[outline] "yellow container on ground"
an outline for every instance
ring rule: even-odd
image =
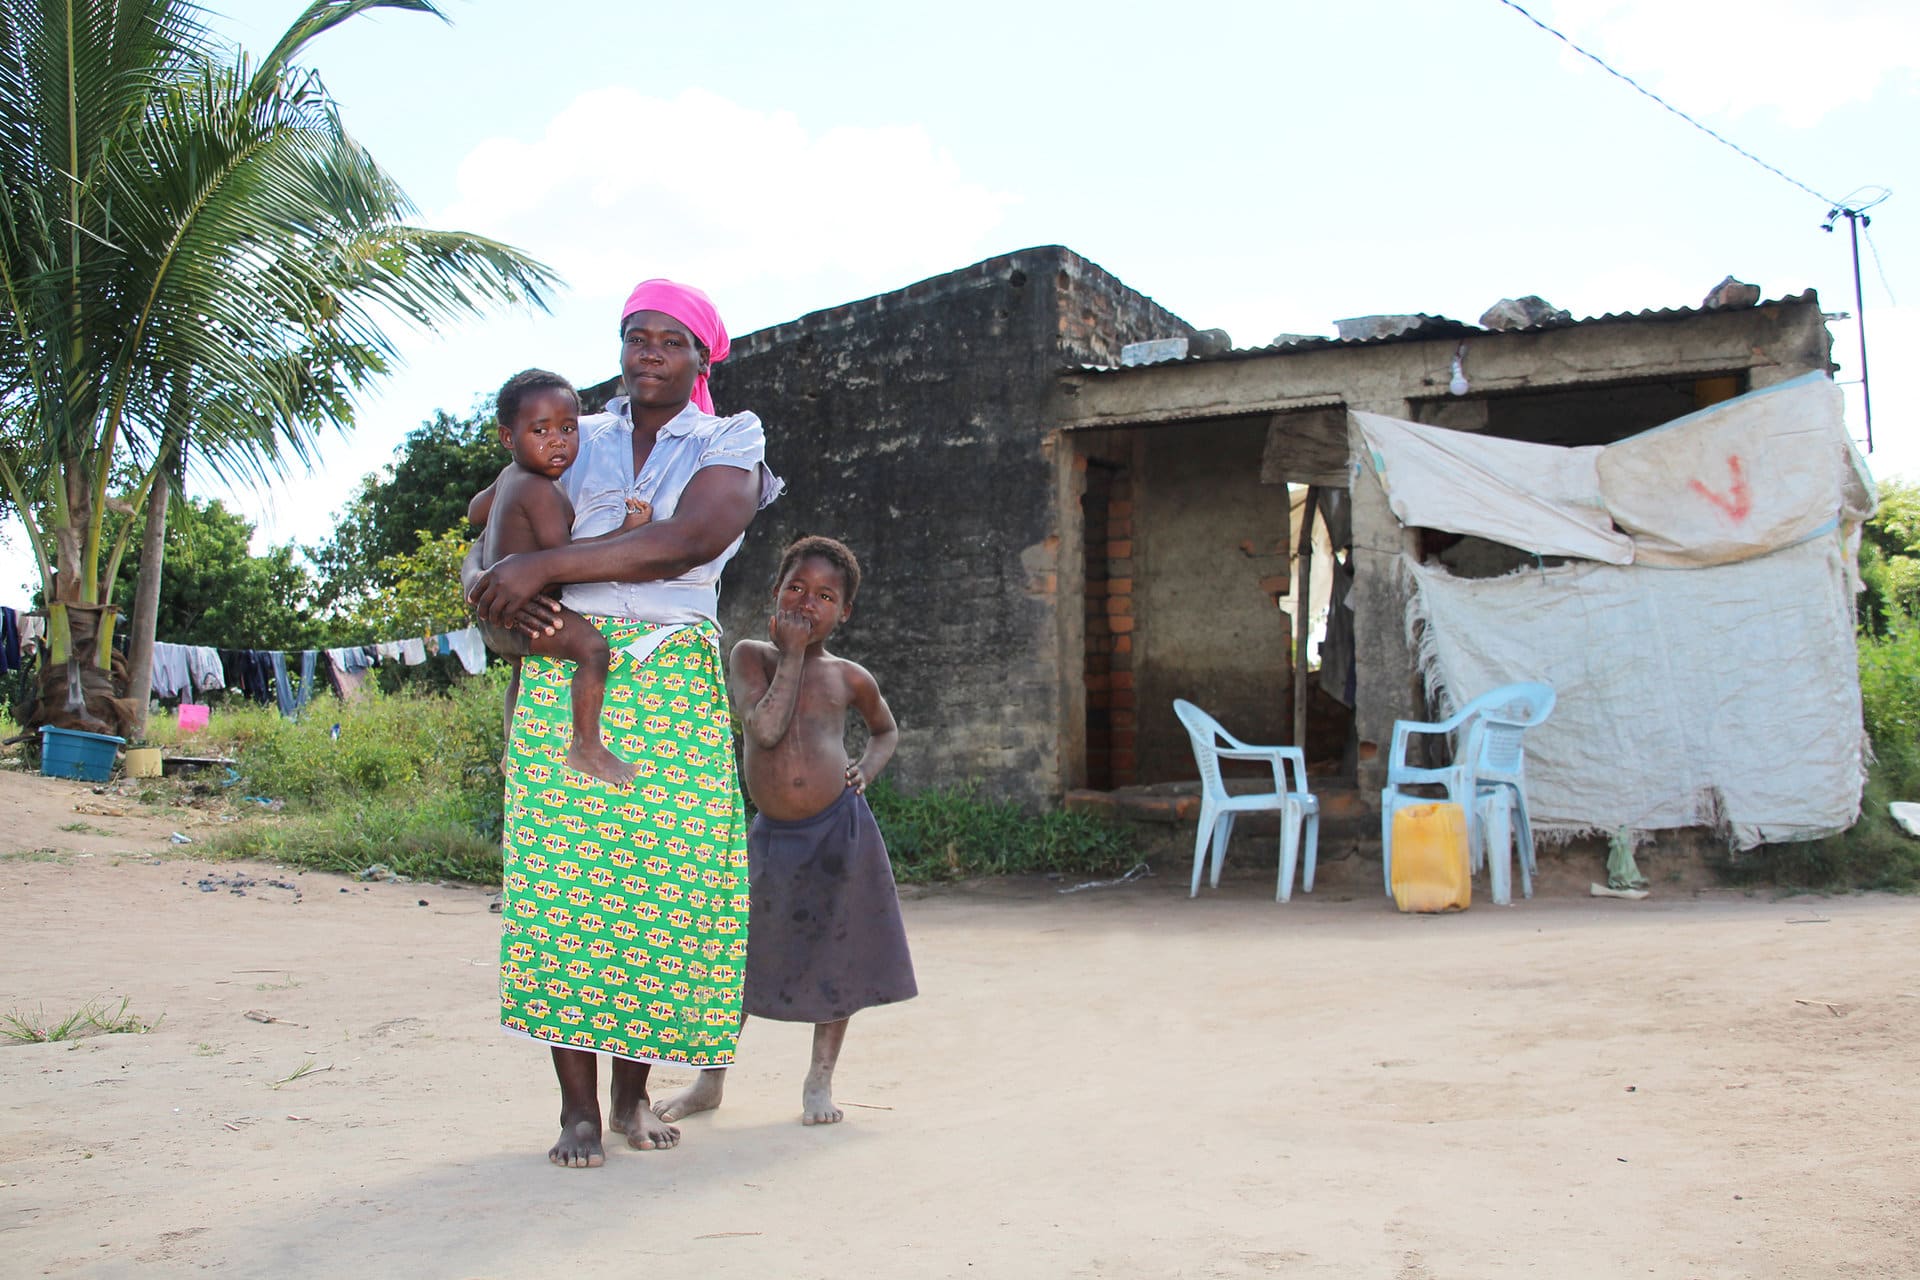
[[[1393,819],[1391,880],[1393,899],[1401,912],[1430,913],[1466,909],[1471,903],[1471,885],[1465,812],[1459,804],[1435,803],[1400,808]]]
[[[125,772],[128,777],[140,778],[162,777],[163,769],[161,748],[155,747],[128,747],[125,752]]]

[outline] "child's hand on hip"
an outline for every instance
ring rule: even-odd
[[[859,794],[864,794],[868,781],[861,768],[858,761],[848,763],[845,773],[847,786],[855,790]]]

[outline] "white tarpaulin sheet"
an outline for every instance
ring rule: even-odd
[[[1726,826],[1738,847],[1812,837],[1845,828],[1856,819],[1863,776],[1863,739],[1851,594],[1843,537],[1838,532],[1738,563],[1684,570],[1570,564],[1483,580],[1455,579],[1438,567],[1401,562],[1414,591],[1409,619],[1427,686],[1447,712],[1491,687],[1522,680],[1546,680],[1559,695],[1552,717],[1526,736],[1529,806],[1536,825],[1550,832]]]
[[[1833,527],[1848,513],[1850,491],[1858,485],[1859,460],[1844,429],[1841,391],[1824,374],[1813,373],[1718,404],[1603,448],[1598,463],[1601,498],[1613,521],[1632,538],[1635,564],[1681,567],[1733,562],[1793,544]],[[1870,513],[1871,501],[1852,515],[1857,520]]]
[[[1540,554],[1569,556],[1624,565],[1632,560],[1632,541],[1613,527],[1612,519],[1601,503],[1597,462],[1601,447],[1566,448],[1483,436],[1356,411],[1351,415],[1362,434],[1373,466],[1399,523],[1479,536]]]
[[[1873,508],[1871,483],[1843,425],[1841,392],[1824,374],[1814,373],[1738,397],[1605,447],[1564,448],[1496,438],[1358,412],[1351,414],[1399,522],[1476,536],[1542,555],[1567,556],[1618,565],[1630,563],[1676,567],[1726,563],[1763,554],[1868,516]]]

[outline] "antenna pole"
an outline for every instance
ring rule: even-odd
[[[1856,321],[1858,329],[1866,450],[1869,454],[1873,451],[1873,441],[1870,387],[1868,379],[1867,346],[1864,317],[1864,304],[1861,277],[1858,232],[1861,222],[1871,223],[1869,217],[1850,208],[1841,210],[1848,219],[1852,254],[1853,277],[1856,295]]]

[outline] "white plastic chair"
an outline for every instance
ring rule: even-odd
[[[1242,812],[1273,811],[1281,813],[1280,863],[1276,901],[1289,902],[1296,864],[1300,864],[1302,891],[1312,892],[1317,852],[1319,801],[1309,791],[1303,752],[1298,747],[1256,746],[1239,741],[1202,709],[1183,699],[1175,699],[1173,707],[1189,733],[1202,784],[1202,805],[1198,823],[1190,897],[1197,896],[1203,865],[1211,845],[1212,859],[1210,886],[1217,888],[1235,817]],[[1273,769],[1274,790],[1236,795],[1227,793],[1220,770],[1220,759],[1266,760]],[[1286,766],[1291,764],[1298,786],[1288,785]]]
[[[1462,805],[1466,820],[1471,869],[1477,871],[1484,859],[1498,858],[1489,862],[1493,901],[1503,905],[1510,902],[1509,845],[1517,839],[1524,895],[1531,898],[1535,854],[1525,795],[1523,733],[1548,718],[1556,701],[1555,690],[1545,683],[1529,682],[1503,686],[1472,700],[1454,715],[1440,722],[1396,721],[1388,763],[1388,779],[1382,792],[1383,878],[1388,896],[1392,895],[1391,846],[1394,814],[1399,807],[1432,802],[1432,798],[1403,792],[1402,787],[1425,784],[1444,787],[1448,801]],[[1407,753],[1413,734],[1458,734],[1453,763],[1441,768],[1415,768],[1407,762]],[[1495,851],[1488,840],[1489,833],[1502,846]]]

